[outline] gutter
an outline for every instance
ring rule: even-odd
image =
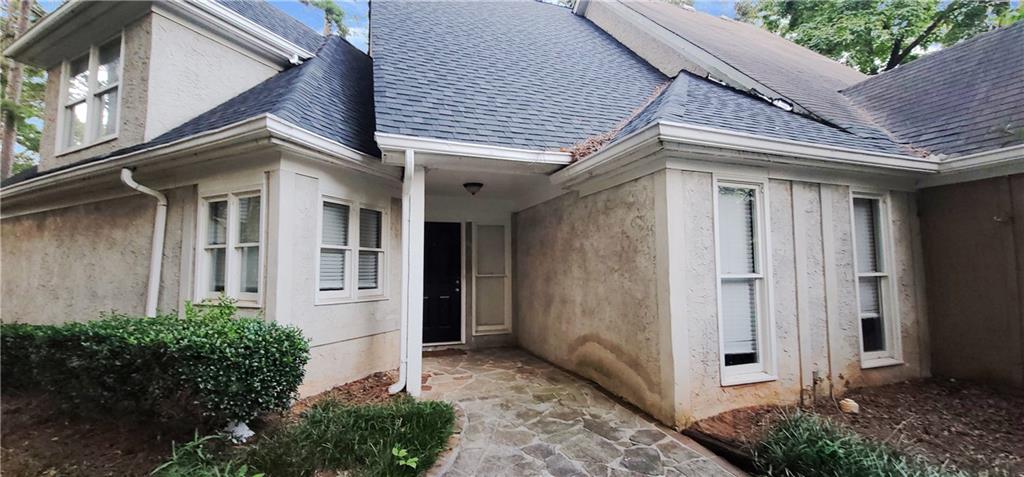
[[[156,315],[159,292],[161,269],[167,213],[167,198],[163,193],[140,184],[134,180],[132,170],[128,168],[122,168],[120,177],[123,183],[134,190],[156,198],[157,204],[151,248],[149,276],[147,286],[147,295],[145,309],[146,317],[155,317]]]

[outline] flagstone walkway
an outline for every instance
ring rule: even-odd
[[[467,419],[458,453],[447,475],[456,477],[483,476],[671,476],[725,476],[742,475],[737,471],[728,471],[710,452],[678,433],[662,430],[648,419],[611,399],[591,384],[517,349],[505,348],[444,356],[424,357],[424,398],[452,401],[462,407]]]

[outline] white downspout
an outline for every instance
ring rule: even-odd
[[[408,315],[410,275],[409,271],[410,261],[410,234],[412,218],[411,207],[411,197],[414,168],[414,154],[412,150],[408,150],[405,155],[402,201],[402,228],[401,232],[402,238],[402,298],[400,320],[400,357],[399,376],[396,382],[388,388],[390,394],[398,393],[405,388],[407,377],[408,349]]]
[[[163,193],[137,183],[133,178],[133,171],[125,167],[121,171],[121,181],[132,189],[151,196],[157,199],[157,205],[151,249],[145,313],[147,317],[155,317],[156,315],[159,292],[162,258],[163,253],[167,211],[167,198]]]

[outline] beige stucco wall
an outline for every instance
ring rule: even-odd
[[[152,34],[149,67],[149,90],[157,93],[148,96],[145,109],[145,140],[152,139],[195,116],[237,95],[277,73],[279,68],[260,61],[247,54],[227,45],[220,40],[190,28],[185,22],[154,12],[151,16]]]
[[[516,242],[514,274],[515,282],[516,335],[520,346],[558,365],[576,372],[663,419],[670,414],[670,384],[662,381],[662,361],[656,291],[654,190],[652,176],[647,176],[595,194],[581,197],[570,193],[518,213],[514,219]]]
[[[892,191],[891,200],[894,267],[890,270],[896,286],[903,364],[869,369],[861,369],[858,319],[852,249],[852,225],[850,215],[850,191],[849,187],[782,180],[769,180],[767,201],[771,252],[771,310],[775,325],[776,379],[761,383],[721,386],[718,328],[713,206],[714,183],[710,173],[669,171],[682,177],[674,183],[682,186],[684,201],[669,208],[669,213],[682,214],[686,247],[671,249],[671,253],[683,253],[684,315],[672,320],[686,320],[689,369],[677,369],[677,379],[688,383],[688,391],[677,397],[676,424],[682,425],[735,408],[766,404],[793,404],[827,397],[830,391],[838,396],[851,387],[883,384],[927,375],[926,353],[922,353],[926,333],[919,308],[921,297],[919,262],[913,260],[920,242],[915,227],[914,195]],[[813,378],[816,373],[823,380],[815,384]]]
[[[40,170],[47,170],[92,157],[112,152],[125,147],[143,142],[145,135],[147,111],[147,99],[149,91],[152,16],[148,15],[126,26],[124,30],[122,80],[120,88],[120,102],[118,134],[114,139],[68,153],[64,153],[57,137],[61,106],[60,102],[62,73],[62,65],[57,65],[49,69],[45,96],[44,127],[40,141]],[[82,53],[88,52],[88,45],[82,45]]]
[[[67,153],[63,152],[58,139],[62,64],[49,68],[45,100],[44,121],[45,125],[40,146],[40,170],[46,170],[107,153],[149,140],[233,97],[279,72],[278,66],[254,58],[251,54],[243,52],[208,33],[202,33],[188,26],[187,22],[154,10],[124,28],[123,78],[120,88],[119,130],[116,138]],[[88,51],[88,45],[82,45],[82,52]]]
[[[50,324],[94,319],[104,312],[115,311],[141,315],[144,310],[156,200],[139,194],[125,197],[3,219],[0,223],[2,234],[2,299],[0,317],[4,322],[20,322]],[[195,192],[191,186],[164,191],[169,199],[167,232],[165,236],[164,263],[169,265],[162,267],[159,310],[167,312],[177,309],[183,222],[194,220]]]

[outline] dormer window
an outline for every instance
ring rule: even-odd
[[[92,46],[87,53],[65,62],[63,78],[60,139],[62,152],[68,152],[114,138],[117,134],[120,98],[122,38],[118,37],[102,44]]]

